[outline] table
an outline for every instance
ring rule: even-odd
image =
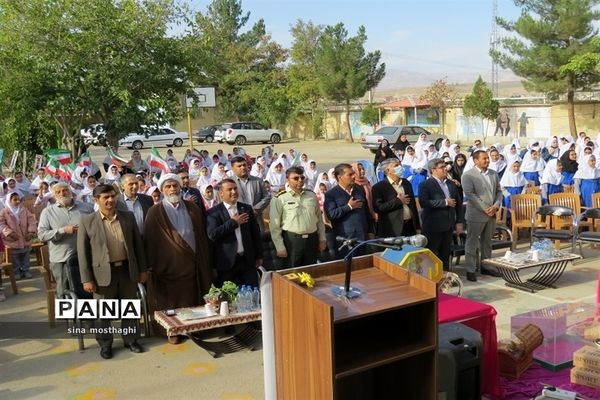
[[[503,391],[500,382],[500,375],[497,346],[497,339],[495,319],[497,312],[492,306],[474,301],[470,299],[439,293],[438,300],[438,320],[439,324],[451,322],[459,322],[476,330],[482,335],[483,357],[483,372],[482,376],[483,380],[483,393],[489,395],[499,398],[503,398]]]
[[[496,267],[505,281],[505,285],[533,293],[546,288],[555,288],[554,283],[560,278],[569,262],[581,258],[578,254],[564,253],[557,257],[540,261],[525,260],[521,261],[509,261],[501,257],[481,260],[483,266]],[[539,269],[532,278],[528,278],[524,283],[519,275],[522,270],[529,269],[535,267],[539,267]]]
[[[254,350],[260,342],[261,334],[261,330],[255,328],[252,324],[246,325],[242,331],[225,340],[219,341],[207,341],[198,333],[217,328],[245,324],[252,322],[261,321],[262,315],[261,310],[242,313],[235,313],[225,317],[218,315],[206,318],[185,320],[177,316],[183,309],[177,309],[175,316],[167,316],[164,311],[154,311],[154,319],[165,329],[168,337],[179,335],[186,335],[191,337],[193,341],[206,350],[214,357],[217,358],[226,353],[230,353],[245,349]],[[205,307],[199,307],[190,309],[203,311]],[[190,310],[189,307],[184,310]]]

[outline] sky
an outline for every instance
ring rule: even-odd
[[[491,60],[488,54],[492,22],[492,0],[316,0],[242,0],[243,9],[250,12],[249,25],[262,18],[273,39],[288,49],[292,42],[290,27],[299,19],[325,25],[332,25],[343,22],[351,35],[355,35],[360,24],[365,27],[368,38],[366,46],[368,51],[377,50],[382,51],[382,61],[386,63],[387,76],[379,87],[413,86],[426,85],[434,80],[446,77],[453,83],[473,82],[480,73],[487,82],[491,77]],[[498,14],[510,20],[518,18],[520,10],[512,0],[498,0]],[[205,12],[208,0],[191,0],[192,8]],[[500,81],[518,79],[509,71],[501,70],[499,76]]]

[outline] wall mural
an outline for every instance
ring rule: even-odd
[[[549,136],[551,132],[551,107],[501,107],[499,116],[495,121],[485,120],[482,122],[481,118],[468,118],[463,115],[462,109],[456,109],[456,127],[459,137],[469,140],[470,137],[481,137],[487,128],[487,137],[500,136],[515,138],[545,138]]]

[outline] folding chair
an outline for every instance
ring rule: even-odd
[[[585,231],[581,231],[581,227],[582,226],[578,225],[577,230],[577,235],[576,240],[579,246],[580,255],[583,257],[582,244],[583,242],[587,243],[596,244],[594,245],[600,244],[600,232],[595,231],[591,230]],[[579,221],[586,219],[592,223],[592,226],[596,225],[597,222],[600,222],[600,208],[591,208],[584,211],[579,217]]]
[[[538,208],[532,216],[531,219],[531,232],[530,245],[533,245],[533,238],[540,239],[549,239],[555,241],[571,241],[571,252],[575,252],[575,245],[577,234],[577,222],[576,215],[573,209],[567,207],[552,205],[547,205]],[[570,230],[562,229],[551,229],[551,217],[570,217],[572,222],[571,228]],[[546,220],[546,226],[538,229],[538,219]]]

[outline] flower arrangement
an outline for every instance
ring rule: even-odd
[[[313,279],[311,275],[305,272],[300,272],[299,274],[298,272],[299,279],[299,283],[304,285],[308,288],[313,288],[315,284],[315,280]]]

